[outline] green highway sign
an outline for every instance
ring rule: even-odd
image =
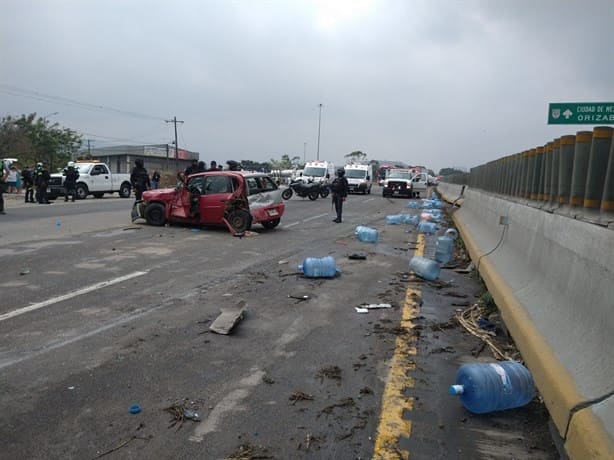
[[[614,102],[602,103],[586,103],[581,102],[577,103],[549,103],[548,124],[614,124]]]

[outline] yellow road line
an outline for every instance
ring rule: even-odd
[[[414,387],[414,379],[408,373],[415,370],[416,366],[413,357],[417,353],[415,345],[416,338],[412,335],[410,338],[401,336],[397,337],[395,344],[395,350],[382,400],[382,406],[373,455],[373,460],[409,460],[409,452],[399,449],[399,437],[410,437],[412,425],[411,421],[403,418],[404,412],[413,410],[413,397],[404,396],[405,389]],[[406,292],[401,321],[401,327],[409,330],[414,328],[412,320],[419,314],[421,293],[420,289],[409,287]],[[425,239],[423,235],[419,233],[417,247],[413,255],[424,255]]]

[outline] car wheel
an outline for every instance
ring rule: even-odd
[[[165,207],[160,203],[149,203],[145,209],[144,214],[146,220],[149,225],[158,226],[162,226],[166,223],[165,211]]]
[[[310,192],[308,195],[309,200],[314,201],[318,198],[319,194],[318,190],[313,192]]]
[[[325,198],[329,195],[329,191],[328,188],[326,188],[320,191],[320,196],[321,198]]]
[[[292,189],[288,188],[282,192],[282,197],[284,200],[288,200],[292,197],[293,193]]]
[[[366,193],[369,194],[371,194],[371,186],[369,186]]]
[[[89,192],[87,186],[84,184],[77,184],[77,185],[75,190],[76,198],[81,200],[86,198]]]
[[[130,197],[131,189],[131,185],[128,183],[123,183],[120,188],[119,192],[119,196],[122,198],[128,198]]]
[[[95,197],[93,198],[99,198],[97,199],[103,198],[104,194],[105,193],[98,192],[91,194]]]
[[[251,220],[250,213],[244,210],[238,209],[231,212],[226,219],[230,225],[236,232],[240,233],[244,232],[250,228]]]
[[[279,225],[280,221],[280,218],[261,222],[262,226],[266,229],[272,229]]]

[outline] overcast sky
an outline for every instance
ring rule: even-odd
[[[2,0],[0,19],[0,116],[35,112],[51,120],[80,133],[96,147],[132,143],[168,143],[174,139],[173,125],[163,121],[174,117],[185,122],[178,126],[179,147],[199,152],[201,160],[223,162],[229,159],[264,161],[286,154],[313,159],[317,156],[319,107],[322,103],[319,157],[340,164],[348,153],[360,149],[371,159],[399,160],[437,170],[443,167],[472,167],[593,126],[547,126],[548,102],[614,102],[614,0],[304,0],[225,0],[163,1],[97,0]]]

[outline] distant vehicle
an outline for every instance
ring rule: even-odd
[[[382,186],[385,179],[386,179],[388,172],[392,169],[407,169],[407,164],[400,162],[396,163],[388,163],[380,164],[379,168],[377,171],[377,182],[379,186]]]
[[[413,183],[412,185],[413,174],[411,170],[407,169],[388,169],[386,178],[382,183],[382,197],[395,196],[407,196],[411,198],[413,197]]]
[[[301,180],[301,179],[305,182],[328,182],[330,178],[335,176],[335,168],[333,163],[326,161],[311,161],[306,163],[302,175],[297,179]]]
[[[350,193],[355,193],[370,194],[372,185],[373,169],[372,165],[368,164],[348,164],[344,167],[345,171],[345,176],[348,180],[349,190]]]
[[[243,173],[239,171],[214,171],[194,174],[178,184],[176,188],[161,189],[144,191],[142,201],[135,203],[132,214],[132,219],[143,218],[151,225],[161,226],[167,223],[184,223],[194,225],[226,226],[233,234],[242,233],[249,229],[253,223],[258,223],[270,230],[278,225],[286,207],[281,197],[281,192],[271,177],[262,173]]]
[[[118,193],[121,198],[129,198],[131,191],[130,174],[120,173],[111,173],[109,168],[105,163],[76,161],[75,166],[79,172],[79,177],[76,187],[76,199],[85,199],[88,195],[92,195],[96,198],[102,198],[105,193]],[[63,185],[64,177],[62,173],[53,173],[48,184],[48,193],[49,199],[56,199],[59,195],[64,195],[65,191]]]

